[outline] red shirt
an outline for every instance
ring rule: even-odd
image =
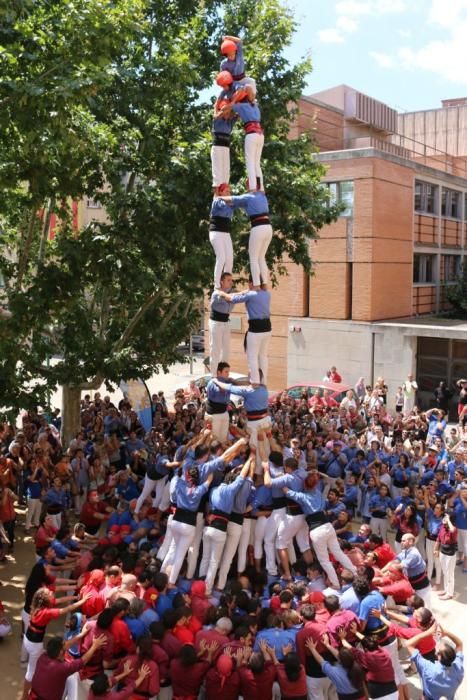
[[[52,527],[47,528],[43,525],[38,528],[35,537],[35,544],[37,549],[44,547],[50,543],[50,538],[54,538],[59,529]]]
[[[260,673],[253,673],[250,668],[243,666],[239,668],[241,696],[243,697],[243,700],[272,700],[272,690],[276,675],[276,668],[272,662],[269,661],[265,663],[264,670]]]
[[[388,543],[384,543],[373,551],[377,555],[378,561],[378,566],[382,569],[387,564],[395,559],[396,554]]]
[[[205,696],[206,700],[234,700],[238,700],[240,689],[240,677],[238,671],[233,671],[232,674],[224,679],[220,676],[216,669],[211,668],[206,675],[205,680]]]
[[[129,629],[123,619],[118,618],[114,618],[110,627],[110,631],[114,639],[114,656],[120,657],[123,653],[130,654],[134,652],[136,648],[131,636]]]
[[[172,682],[173,696],[193,695],[197,697],[204,678],[210,666],[209,662],[200,661],[191,666],[184,666],[178,658],[171,660],[170,671]]]
[[[203,629],[196,633],[195,642],[195,649],[198,653],[200,649],[200,643],[203,639],[208,646],[211,642],[216,642],[219,646],[219,653],[222,646],[227,645],[230,643],[228,636],[223,635],[214,629],[206,630]]]
[[[404,604],[410,596],[414,594],[414,590],[408,579],[404,578],[397,581],[380,586],[378,586],[378,590],[385,596],[389,595],[393,597],[396,604]]]
[[[194,644],[195,638],[196,633],[202,628],[202,626],[198,619],[192,616],[189,621],[187,625],[177,625],[173,628],[172,633],[182,644]]]
[[[358,661],[367,672],[367,680],[379,683],[388,683],[395,680],[395,676],[391,658],[386,650],[382,647],[378,647],[375,651],[365,651],[355,648],[352,651]]]
[[[71,661],[60,661],[57,659],[52,659],[45,653],[39,657],[34,675],[32,681],[32,690],[40,697],[49,700],[61,700],[63,695],[67,678],[74,673],[80,670],[84,663],[80,659]]]
[[[409,621],[413,626],[407,628],[393,623],[389,628],[389,632],[402,639],[410,639],[418,635],[422,631],[421,628],[415,626],[417,623],[413,620]],[[422,655],[432,652],[437,645],[433,636],[428,636],[420,641],[416,646]]]
[[[280,688],[283,700],[290,698],[299,697],[303,696],[307,697],[307,689],[305,669],[302,666],[300,670],[299,677],[296,681],[289,681],[285,672],[285,668],[283,664],[278,664],[276,668],[277,678]]]
[[[344,628],[347,632],[347,640],[351,643],[356,640],[350,631],[350,626],[353,621],[359,624],[357,615],[352,610],[339,610],[331,616],[326,624],[326,630],[328,633],[333,646],[338,647],[340,643],[339,641],[338,630]]]
[[[102,523],[102,519],[96,518],[94,514],[98,513],[102,514],[106,512],[106,506],[103,502],[95,503],[86,502],[82,507],[80,515],[80,522],[89,527],[94,527],[99,525]]]
[[[43,608],[36,612],[31,616],[28,630],[25,635],[29,638],[28,632],[39,634],[41,634],[43,639],[45,633],[45,629],[50,622],[60,616],[62,611],[60,609],[51,607],[52,608]]]
[[[90,678],[104,671],[104,660],[107,664],[111,664],[113,660],[114,644],[114,638],[110,631],[101,629],[97,625],[97,621],[94,620],[87,623],[90,628],[89,631],[83,639],[80,648],[81,655],[84,655],[91,647],[95,638],[101,635],[105,636],[106,642],[105,646],[95,650],[90,660],[83,668],[79,674],[82,679]]]

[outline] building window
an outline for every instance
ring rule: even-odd
[[[452,218],[459,219],[461,214],[460,203],[460,192],[444,188],[442,189],[441,212],[442,216]]]
[[[460,275],[461,260],[461,256],[457,255],[444,255],[442,260],[444,276],[444,282],[455,282]]]
[[[416,284],[431,283],[435,283],[435,255],[425,254],[414,254],[413,275],[413,282]]]
[[[87,199],[87,203],[86,205],[88,209],[101,209],[102,207],[101,203],[97,200],[91,199]]]
[[[437,202],[438,186],[428,182],[416,181],[414,191],[414,209],[418,212],[433,214],[437,213]]]
[[[345,205],[345,209],[340,214],[341,217],[353,217],[354,195],[354,185],[353,181],[339,181],[341,182],[326,183],[330,193],[330,200],[332,204],[339,203]]]

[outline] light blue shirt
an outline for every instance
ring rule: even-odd
[[[270,312],[271,294],[266,290],[259,289],[261,290],[250,290],[246,292],[231,294],[231,302],[235,304],[238,303],[245,303],[248,319],[265,319],[270,317]]]
[[[251,386],[243,387],[231,385],[230,388],[230,393],[243,397],[245,410],[248,412],[268,410],[269,395],[266,386],[262,384],[255,388]]]
[[[310,515],[320,511],[324,511],[325,500],[318,485],[313,490],[301,492],[289,490],[286,497],[294,500],[301,506],[302,510],[305,515]]]
[[[255,192],[247,193],[232,196],[232,205],[235,209],[242,208],[250,217],[256,215],[269,213],[268,201],[265,192],[257,191]]]
[[[395,559],[401,563],[409,578],[414,578],[421,575],[425,572],[426,568],[425,562],[422,556],[416,547],[413,546],[398,553]]]
[[[212,202],[210,215],[213,217],[218,217],[227,218],[231,220],[233,216],[234,210],[224,199],[220,198],[214,198]]]
[[[464,658],[462,653],[457,653],[453,664],[449,667],[445,667],[438,661],[433,663],[426,659],[421,655],[418,649],[411,655],[411,659],[415,662],[416,667],[422,681],[423,692],[426,700],[437,700],[442,697],[446,697],[449,700],[454,700],[456,692],[463,680],[464,676]]]
[[[207,483],[203,483],[196,487],[192,486],[189,482],[184,479],[178,479],[175,490],[177,507],[188,511],[196,512],[202,497],[208,491],[209,487]]]
[[[221,404],[225,404],[226,410],[230,399],[230,389],[226,390],[219,387],[218,384],[211,379],[207,384],[206,393],[208,400]]]
[[[238,41],[239,42],[235,42],[237,47],[236,55],[234,60],[230,60],[227,58],[222,61],[220,65],[220,70],[229,72],[235,77],[241,76],[245,71],[245,64],[243,55],[243,51],[242,42]]]
[[[237,114],[244,123],[251,122],[261,122],[261,113],[257,103],[243,102],[238,102],[232,106],[232,110]]]
[[[211,510],[218,510],[229,515],[232,512],[236,495],[241,488],[245,480],[244,477],[239,476],[230,484],[223,483],[211,490],[209,500]]]

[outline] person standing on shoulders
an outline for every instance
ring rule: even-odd
[[[211,296],[209,326],[210,364],[211,374],[214,375],[220,362],[228,363],[230,355],[230,331],[229,316],[232,308],[232,304],[218,294],[217,288]],[[220,276],[220,282],[218,286],[224,293],[230,293],[232,286],[232,275],[227,272],[223,272]]]

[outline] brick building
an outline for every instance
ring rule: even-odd
[[[447,285],[454,283],[465,258],[467,246],[467,139],[462,132],[445,138],[444,143],[453,146],[450,154],[429,140],[428,127],[433,119],[398,114],[393,109],[344,85],[301,99],[298,119],[291,131],[291,137],[312,128],[320,151],[318,159],[328,167],[324,181],[346,208],[338,221],[322,230],[319,242],[310,242],[310,255],[316,263],[314,276],[310,278],[297,266],[288,264],[289,274],[273,292],[269,384],[272,389],[306,381],[320,380],[330,364],[336,364],[345,381],[353,383],[362,375],[369,383],[378,375],[384,376],[393,395],[410,370],[418,377],[421,398],[428,404],[434,387],[442,379],[452,382],[467,374],[467,324],[441,316],[448,307],[445,294]],[[232,313],[232,366],[239,371],[247,369],[242,346],[246,323],[243,307]],[[464,110],[467,124],[467,100],[446,101],[436,122],[452,130],[464,120],[449,118],[449,110]]]

